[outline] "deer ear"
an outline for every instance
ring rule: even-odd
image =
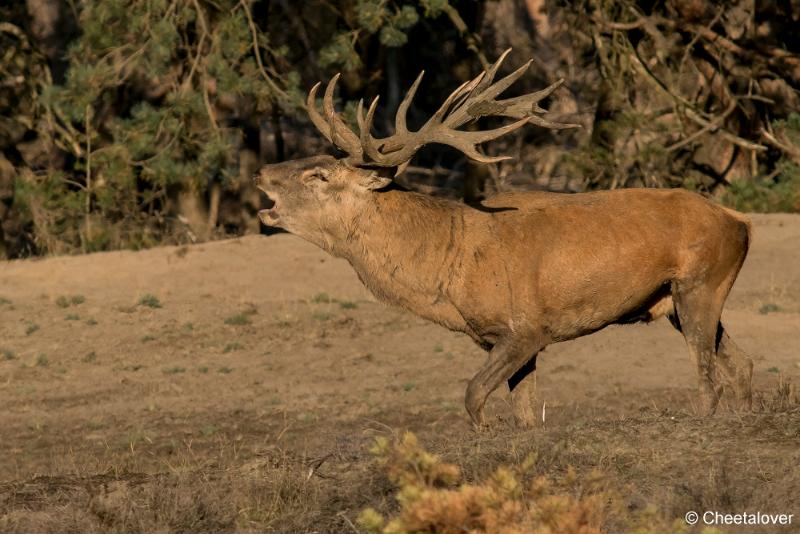
[[[359,185],[364,188],[370,190],[376,190],[381,189],[387,186],[392,182],[394,174],[394,168],[373,168],[359,175]]]

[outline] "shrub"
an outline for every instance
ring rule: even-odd
[[[581,480],[582,492],[573,491],[578,481],[574,471],[569,471],[559,486],[544,476],[534,476],[535,457],[528,457],[518,466],[500,466],[486,481],[465,484],[458,466],[445,462],[423,449],[413,434],[407,433],[394,444],[385,438],[378,438],[371,450],[393,484],[398,488],[396,498],[401,508],[396,516],[387,518],[372,508],[365,509],[358,518],[359,525],[369,532],[388,534],[400,534],[430,532],[455,534],[462,532],[485,533],[599,533],[605,514],[607,496],[598,476]]]

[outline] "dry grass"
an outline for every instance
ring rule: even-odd
[[[547,401],[546,425],[522,432],[509,421],[511,410],[503,391],[492,396],[487,407],[491,428],[476,433],[469,424],[462,403],[465,384],[487,356],[465,338],[369,300],[351,269],[329,260],[315,249],[277,237],[195,246],[184,259],[168,249],[5,265],[0,280],[7,303],[0,304],[0,532],[279,532],[279,533],[354,533],[365,508],[406,529],[443,530],[450,523],[463,524],[465,510],[474,530],[554,527],[531,514],[549,505],[573,521],[556,525],[604,532],[668,532],[682,526],[686,511],[796,513],[800,493],[800,400],[795,386],[800,372],[795,343],[800,297],[791,266],[800,242],[800,222],[764,219],[725,320],[757,365],[755,411],[747,414],[733,412],[725,395],[718,414],[710,419],[696,417],[693,372],[682,339],[666,324],[608,329],[575,342],[550,346],[540,359],[537,410]],[[415,484],[426,496],[402,501],[410,495],[401,473],[431,464],[458,466]],[[368,450],[382,437],[398,471],[380,462]],[[407,430],[418,436],[407,455],[391,456]],[[56,304],[58,295],[86,295],[83,303]],[[781,311],[758,313],[763,302],[775,302]],[[250,321],[242,326],[224,320],[239,313]],[[759,527],[758,534],[785,533],[787,528]],[[136,305],[146,290],[159,297]],[[64,321],[65,313],[77,313],[81,321]]]
[[[0,484],[0,531],[25,533],[88,532],[346,532],[355,529],[396,534],[415,532],[501,532],[514,533],[673,532],[683,528],[679,518],[688,510],[754,510],[792,512],[800,482],[796,468],[800,404],[769,404],[771,411],[743,416],[729,415],[706,421],[683,413],[644,413],[638,418],[595,420],[591,413],[565,414],[571,421],[558,427],[522,432],[506,427],[480,433],[423,431],[421,438],[369,422],[343,428],[317,421],[304,424],[298,437],[316,428],[328,446],[303,449],[297,439],[283,439],[275,429],[244,437],[223,426],[210,428],[171,452],[147,443],[149,436],[130,436],[101,458],[62,457],[76,467],[75,475],[35,477],[23,481]],[[278,433],[278,443],[268,444],[263,440]],[[752,447],[753,442],[769,443],[769,447]]]

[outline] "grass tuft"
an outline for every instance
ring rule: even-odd
[[[224,321],[225,325],[241,326],[246,325],[251,323],[250,316],[244,313],[240,313],[227,317]]]
[[[55,302],[58,307],[63,308],[67,308],[73,305],[79,305],[84,303],[86,299],[83,295],[74,295],[72,296],[59,296]]]
[[[332,317],[330,313],[322,312],[314,312],[311,317],[315,320],[323,322],[328,320]]]
[[[146,294],[141,296],[138,302],[139,305],[147,307],[154,309],[162,308],[162,305],[157,297],[151,294]]]
[[[333,300],[327,293],[323,292],[317,294],[312,297],[312,302],[317,304],[322,303],[329,303],[334,302],[334,298]]]
[[[226,345],[223,350],[223,353],[229,353],[231,352],[240,350],[244,348],[244,346],[237,342],[233,342]]]

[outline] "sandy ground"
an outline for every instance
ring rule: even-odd
[[[800,216],[754,215],[754,245],[722,315],[730,335],[755,359],[756,412],[736,415],[725,405],[711,421],[695,416],[694,375],[683,340],[667,323],[613,327],[581,339],[548,347],[539,359],[537,414],[546,402],[546,423],[524,433],[513,428],[506,392],[496,392],[486,410],[493,428],[478,435],[469,425],[462,401],[466,383],[486,357],[469,339],[377,302],[360,284],[349,265],[290,235],[255,236],[194,246],[0,263],[0,530],[51,530],[48,520],[73,505],[76,515],[114,480],[137,480],[139,485],[177,473],[238,472],[278,454],[285,469],[305,473],[316,458],[325,460],[293,505],[272,506],[269,513],[236,512],[229,521],[189,526],[187,530],[342,531],[366,503],[392,509],[390,497],[370,493],[371,461],[365,450],[374,435],[410,429],[447,458],[467,464],[467,475],[508,459],[512,447],[533,447],[546,457],[541,469],[598,468],[609,474],[634,507],[652,503],[664,519],[679,518],[692,506],[734,512],[743,507],[797,514],[796,524],[773,531],[800,532],[800,412],[793,384],[800,380]],[[143,521],[106,524],[122,530],[147,529]]]

